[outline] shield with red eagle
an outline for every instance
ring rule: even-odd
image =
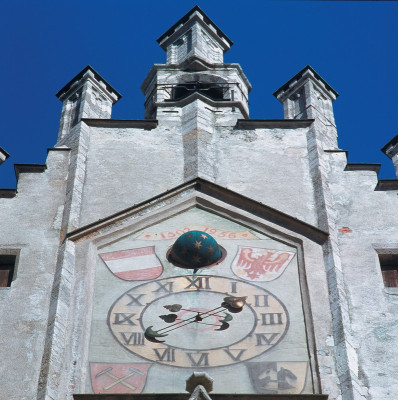
[[[271,281],[277,279],[283,273],[295,254],[296,253],[283,250],[275,250],[252,247],[240,246],[237,255],[232,263],[231,268],[235,275],[245,280],[252,281]]]

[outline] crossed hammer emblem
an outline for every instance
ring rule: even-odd
[[[102,389],[104,390],[108,390],[119,384],[121,384],[130,389],[134,391],[135,391],[136,387],[132,385],[125,381],[134,375],[137,374],[145,376],[145,374],[141,371],[135,368],[131,367],[129,369],[131,372],[126,375],[122,377],[117,376],[112,373],[111,372],[113,368],[109,367],[101,371],[95,376],[96,378],[102,376],[100,375],[105,375],[113,379],[113,382],[107,386]]]

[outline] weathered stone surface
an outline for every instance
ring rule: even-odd
[[[223,64],[222,54],[233,43],[196,7],[159,40],[167,55],[167,64],[154,66],[141,87],[145,95],[146,121],[102,123],[105,118],[110,121],[112,104],[121,96],[89,66],[58,93],[63,105],[58,142],[49,152],[46,166],[18,165],[18,191],[0,193],[0,255],[16,255],[16,269],[11,287],[0,288],[0,397],[15,400],[52,400],[129,398],[126,394],[81,394],[94,390],[89,362],[105,363],[110,360],[89,358],[105,354],[131,364],[126,345],[114,351],[104,345],[112,340],[101,314],[112,306],[110,283],[99,254],[105,249],[133,243],[130,238],[153,227],[182,220],[186,215],[207,216],[215,225],[230,224],[272,243],[280,250],[295,253],[294,272],[284,280],[290,285],[256,283],[277,292],[295,317],[286,337],[286,349],[269,351],[268,371],[259,371],[257,382],[252,369],[241,362],[242,369],[227,373],[223,366],[206,371],[214,380],[212,399],[237,398],[251,400],[259,397],[273,399],[330,399],[337,400],[398,398],[398,330],[398,289],[384,287],[378,256],[388,254],[398,258],[398,198],[395,184],[379,185],[376,165],[347,165],[346,153],[338,149],[332,104],[338,94],[308,65],[274,94],[284,105],[285,120],[248,120],[248,96],[251,86],[238,64]],[[168,373],[160,374],[135,397],[145,399],[189,398],[183,393],[185,380],[198,368],[169,368]],[[287,374],[280,366],[287,362],[299,362],[304,359],[309,364],[303,391],[316,394],[285,394],[275,378],[277,395],[267,393],[272,374]],[[221,90],[213,97],[197,90],[181,99],[173,98],[173,86],[192,82],[208,83]],[[229,254],[214,275],[234,274],[232,267],[239,246],[257,246],[234,236],[227,246]],[[158,246],[168,279],[182,274],[166,260],[167,241]],[[124,379],[114,365],[99,371],[110,380],[105,387]],[[397,141],[395,137],[383,149],[397,166]],[[139,285],[121,280],[125,292]],[[223,354],[238,362],[243,353],[228,353]],[[179,226],[158,233],[175,235]],[[160,363],[152,360],[154,371],[162,371]],[[224,235],[232,233],[214,226],[215,232]],[[0,148],[0,163],[8,155]],[[257,394],[244,394],[242,387],[251,392],[265,390]],[[229,384],[230,391],[224,395],[220,390]],[[181,387],[171,387],[170,382],[181,382]],[[154,387],[159,394],[144,392]],[[127,324],[132,316],[119,319]],[[304,368],[297,366],[296,378]]]

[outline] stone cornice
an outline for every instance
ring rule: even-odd
[[[345,171],[372,171],[377,173],[375,174],[378,174],[381,166],[381,164],[377,163],[347,163],[346,168],[345,166]]]
[[[377,191],[381,191],[398,190],[398,179],[382,179],[384,180],[379,180],[375,189]]]
[[[312,119],[238,119],[236,126],[239,129],[245,129],[250,130],[254,129],[271,128],[295,128],[308,127],[315,121]]]
[[[91,127],[95,127],[118,128],[135,128],[148,130],[155,129],[158,125],[158,121],[153,119],[134,120],[116,119],[94,119],[82,118],[81,120],[86,124]]]
[[[17,181],[18,181],[20,173],[40,173],[44,172],[47,168],[46,164],[14,164],[14,169],[16,176]]]

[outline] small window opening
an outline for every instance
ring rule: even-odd
[[[385,287],[398,287],[398,254],[379,254],[379,258],[381,270]]]
[[[0,287],[10,287],[13,278],[15,266],[16,256],[14,255],[0,255]]]

